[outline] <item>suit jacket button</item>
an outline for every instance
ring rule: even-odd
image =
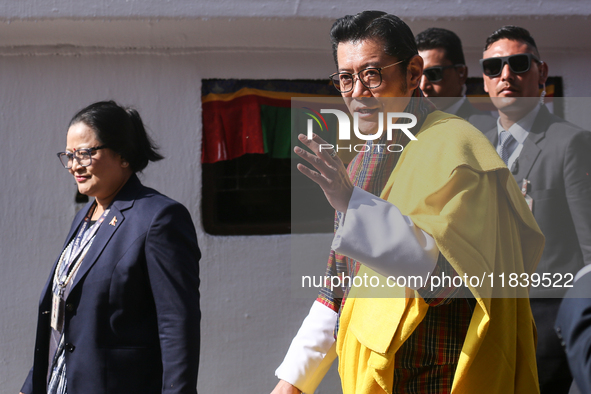
[[[65,345],[65,350],[66,350],[71,353],[74,351],[75,347],[73,344],[67,343]]]
[[[67,303],[65,306],[67,311],[69,312],[73,312],[75,309],[74,305],[71,303]]]

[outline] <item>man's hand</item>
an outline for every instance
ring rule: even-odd
[[[274,389],[271,393],[272,394],[301,394],[301,391],[291,384],[283,380],[280,380]]]
[[[323,190],[328,201],[335,210],[342,212],[346,212],[354,187],[347,173],[344,165],[340,158],[336,155],[333,149],[326,149],[328,143],[314,133],[313,140],[308,140],[304,134],[300,134],[298,137],[300,141],[306,145],[313,153],[310,153],[299,147],[294,147],[294,152],[313,166],[318,172],[312,170],[301,163],[297,165],[298,170],[319,185]]]

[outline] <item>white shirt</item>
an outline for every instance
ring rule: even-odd
[[[529,131],[533,126],[534,121],[541,107],[541,104],[537,104],[533,109],[522,118],[516,122],[507,130],[503,128],[500,122],[500,117],[497,121],[498,136],[496,149],[500,156],[500,134],[503,130],[509,132],[518,143],[518,145],[512,153],[508,160],[507,167],[511,170],[522,149],[525,141],[529,134]]]

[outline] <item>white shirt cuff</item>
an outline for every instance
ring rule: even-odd
[[[410,218],[401,214],[398,208],[392,204],[362,189],[355,187],[346,212],[341,215],[339,226],[332,243],[332,249],[336,252],[354,259],[360,262],[384,276],[421,276],[425,282],[436,265],[439,250],[433,238],[428,234],[415,226]]]
[[[338,316],[336,312],[319,302],[315,301],[308,315],[304,320],[298,332],[294,338],[282,363],[274,373],[277,377],[295,386],[304,393],[313,393],[329,369],[336,356],[336,343],[334,337],[334,331]]]

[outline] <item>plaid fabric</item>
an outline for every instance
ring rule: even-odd
[[[440,252],[436,266],[431,275],[433,277],[449,277],[452,284],[450,287],[443,285],[448,283],[446,282],[431,290],[431,284],[427,287],[417,290],[425,302],[432,307],[450,303],[452,299],[461,297],[468,298],[472,297],[471,293],[466,286],[453,287],[454,279],[459,276],[457,273],[441,253]]]
[[[450,393],[456,368],[476,302],[467,287],[445,287],[441,286],[431,291],[425,288],[417,290],[430,307],[425,317],[408,339],[402,344],[395,357],[395,365],[393,393],[418,394],[437,394]],[[459,276],[443,255],[439,254],[438,262],[431,276],[445,275],[452,278]]]
[[[450,393],[456,368],[468,329],[475,302],[474,298],[448,298],[445,302],[436,307],[429,308],[425,317],[408,339],[404,342],[396,354],[394,364],[395,362],[393,393],[416,394],[437,394]]]
[[[453,287],[440,287],[431,292],[423,288],[419,292],[430,307],[423,321],[398,351],[395,358],[394,393],[450,393],[457,364],[475,303],[474,299],[456,298],[463,296],[462,292],[470,292],[464,287],[457,288]],[[375,144],[368,142],[370,149],[366,152],[359,153],[348,166],[347,171],[354,185],[379,196],[399,159],[401,153],[391,153],[378,147],[377,144],[396,143],[404,146],[409,141],[399,130],[392,141],[385,141],[385,136]],[[355,260],[336,253],[331,249],[327,266],[326,277],[336,276],[353,278],[359,270],[361,264]],[[329,282],[320,290],[317,300],[340,315],[350,288],[346,287],[331,289]],[[423,95],[420,89],[416,89],[410,102],[405,111],[413,114],[418,118],[414,131],[420,130],[426,118],[435,108]],[[451,277],[457,276],[455,270],[440,253],[433,275],[444,274]],[[335,233],[338,228],[341,214],[337,212],[335,219]],[[334,331],[336,338],[339,326],[338,320]]]

